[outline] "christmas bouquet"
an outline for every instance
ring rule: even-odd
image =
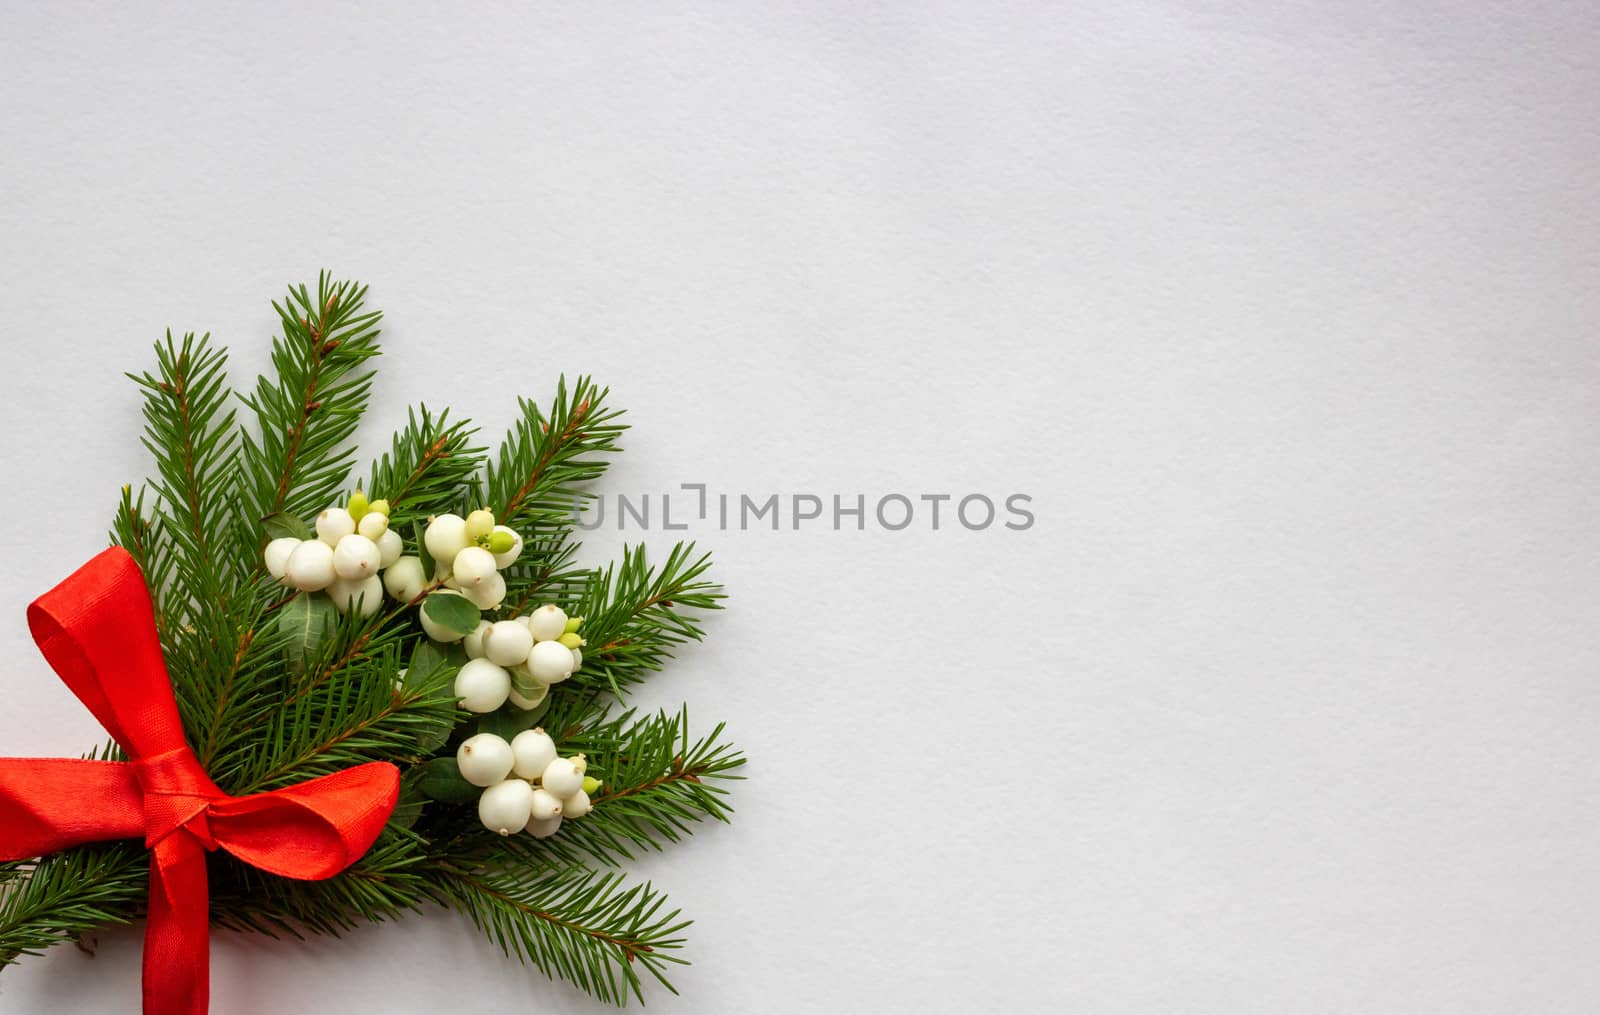
[[[548,405],[522,400],[518,420],[491,456],[466,421],[419,407],[362,479],[353,475],[353,436],[370,396],[380,314],[364,309],[365,288],[325,277],[276,304],[283,334],[273,342],[272,371],[236,400],[224,377],[226,354],[202,336],[158,343],[156,370],[134,378],[144,396],[145,442],[157,465],[149,489],[123,488],[107,549],[29,607],[29,625],[46,659],[112,737],[82,759],[0,759],[0,969],[48,945],[145,917],[144,1010],[188,1014],[208,1008],[208,927],[277,935],[329,934],[441,905],[461,911],[507,953],[619,1005],[679,962],[686,922],[653,887],[630,883],[616,867],[637,853],[679,840],[703,819],[728,819],[724,785],[744,761],[715,728],[697,735],[685,712],[642,714],[625,706],[631,689],[702,632],[700,617],[724,598],[703,556],[682,543],[653,565],[639,547],[602,569],[577,566],[572,518],[626,427],[589,379],[560,384]]]

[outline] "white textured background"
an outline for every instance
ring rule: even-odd
[[[4,340],[0,748],[11,754],[74,754],[100,735],[26,641],[23,607],[101,545],[119,484],[145,474],[131,370],[164,328],[210,330],[233,347],[240,375],[261,368],[274,321],[266,300],[324,265],[366,280],[389,319],[374,443],[419,399],[452,404],[499,432],[518,393],[544,394],[558,370],[591,371],[611,385],[637,428],[605,489],[637,495],[699,481],[733,492],[1033,494],[1032,531],[692,532],[719,555],[734,607],[646,696],[729,722],[753,758],[735,822],[640,866],[697,919],[681,999],[652,994],[659,1012],[1593,1012],[1600,1003],[1600,637],[1600,461],[1597,457],[1600,15],[1587,3],[1110,3],[1048,13],[1041,4],[293,5],[22,4],[0,7],[0,333]],[[461,921],[440,914],[299,947],[217,936],[216,1012],[596,1011],[583,997],[503,960]],[[0,1011],[132,1011],[138,933],[120,932],[92,960],[66,947],[0,977]]]

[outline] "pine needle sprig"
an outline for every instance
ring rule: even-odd
[[[127,375],[143,389],[145,428],[141,441],[155,459],[157,474],[154,487],[160,498],[159,510],[170,545],[170,559],[176,584],[165,586],[169,591],[168,617],[184,623],[215,608],[224,608],[241,571],[240,558],[229,543],[226,521],[233,516],[229,506],[236,489],[234,461],[237,438],[231,390],[226,385],[226,354],[210,345],[210,335],[187,334],[178,343],[169,330],[163,343],[156,344],[157,372]],[[182,588],[182,596],[171,595],[171,590]]]
[[[437,879],[430,868],[433,861],[418,838],[391,826],[362,858],[335,877],[320,881],[291,881],[269,875],[225,856],[218,859],[212,892],[212,921],[225,929],[304,939],[309,934],[339,935],[365,923],[383,922],[407,912],[419,912],[438,901]]]
[[[598,388],[588,377],[579,377],[570,388],[563,376],[547,413],[530,399],[519,399],[520,414],[485,471],[483,501],[501,523],[525,532],[570,528],[576,509],[593,495],[584,485],[601,476],[609,464],[607,456],[618,451],[617,439],[628,427],[616,421],[623,414],[604,405],[609,389]]]
[[[622,561],[594,571],[575,611],[585,619],[584,667],[571,679],[575,687],[605,686],[620,699],[628,689],[662,667],[678,645],[702,639],[704,632],[698,613],[721,609],[725,595],[720,584],[706,578],[710,565],[710,554],[696,554],[693,543],[678,543],[659,567],[650,565],[645,546],[624,547]]]
[[[399,676],[401,665],[397,645],[387,645],[347,679],[325,682],[289,706],[273,713],[256,737],[257,750],[238,775],[240,795],[274,789],[374,760],[389,761],[405,767],[426,760],[429,752],[445,741],[460,717],[453,688],[454,670],[442,666],[429,672]]]
[[[258,721],[276,707],[275,694],[280,682],[281,661],[285,642],[280,632],[263,620],[264,606],[261,596],[238,594],[229,600],[224,611],[215,611],[207,629],[182,628],[170,632],[162,647],[187,734],[203,765],[210,766],[234,751],[247,752]]]
[[[0,971],[23,955],[35,955],[55,944],[109,925],[129,923],[142,909],[149,889],[148,856],[138,843],[111,843],[83,846],[33,862],[0,864]]]
[[[245,510],[253,523],[281,513],[305,520],[336,501],[343,492],[356,450],[351,440],[368,401],[373,374],[364,364],[379,352],[376,342],[381,313],[362,311],[366,288],[352,282],[337,282],[323,272],[314,298],[303,285],[292,289],[283,304],[274,303],[284,334],[273,343],[274,377],[262,376],[250,396],[242,399],[254,417],[257,434],[241,433],[242,496]]]
[[[163,643],[168,643],[174,621],[167,604],[169,597],[183,594],[173,588],[174,564],[162,516],[147,514],[144,503],[146,491],[142,486],[136,496],[131,486],[125,485],[114,517],[110,538],[111,543],[126,548],[144,575],[150,592],[158,633]]]
[[[665,974],[667,965],[687,962],[676,953],[685,944],[681,933],[690,923],[676,909],[664,912],[665,896],[648,884],[628,885],[617,872],[602,873],[578,867],[550,870],[486,872],[447,866],[442,887],[452,902],[507,953],[527,960],[548,976],[560,976],[605,1002],[623,1006],[631,996],[643,1003],[640,969],[676,994]]]
[[[390,501],[390,525],[409,537],[414,523],[457,503],[464,489],[482,466],[484,449],[471,443],[478,430],[465,421],[450,421],[448,410],[435,415],[422,405],[409,411],[407,426],[393,435],[390,450],[373,462],[366,490],[370,498]]]
[[[502,572],[508,587],[504,607],[510,615],[521,615],[544,603],[576,604],[590,580],[592,569],[576,566],[575,559],[578,547],[561,529],[525,537],[524,550],[519,562]]]

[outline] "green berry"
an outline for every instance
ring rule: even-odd
[[[346,507],[353,520],[358,522],[369,511],[369,503],[365,494],[359,488],[349,497]]]
[[[512,549],[516,541],[516,537],[511,533],[503,531],[492,531],[487,540],[487,549],[493,554],[502,554]]]

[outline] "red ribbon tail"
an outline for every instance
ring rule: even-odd
[[[152,854],[148,918],[143,958],[144,1015],[205,1015],[209,1005],[209,954],[208,887],[205,848],[192,836],[180,830],[156,843]]]
[[[126,763],[64,759],[0,759],[0,860],[18,860],[42,856],[88,842],[125,838],[143,838],[145,822],[142,794],[132,765]]]

